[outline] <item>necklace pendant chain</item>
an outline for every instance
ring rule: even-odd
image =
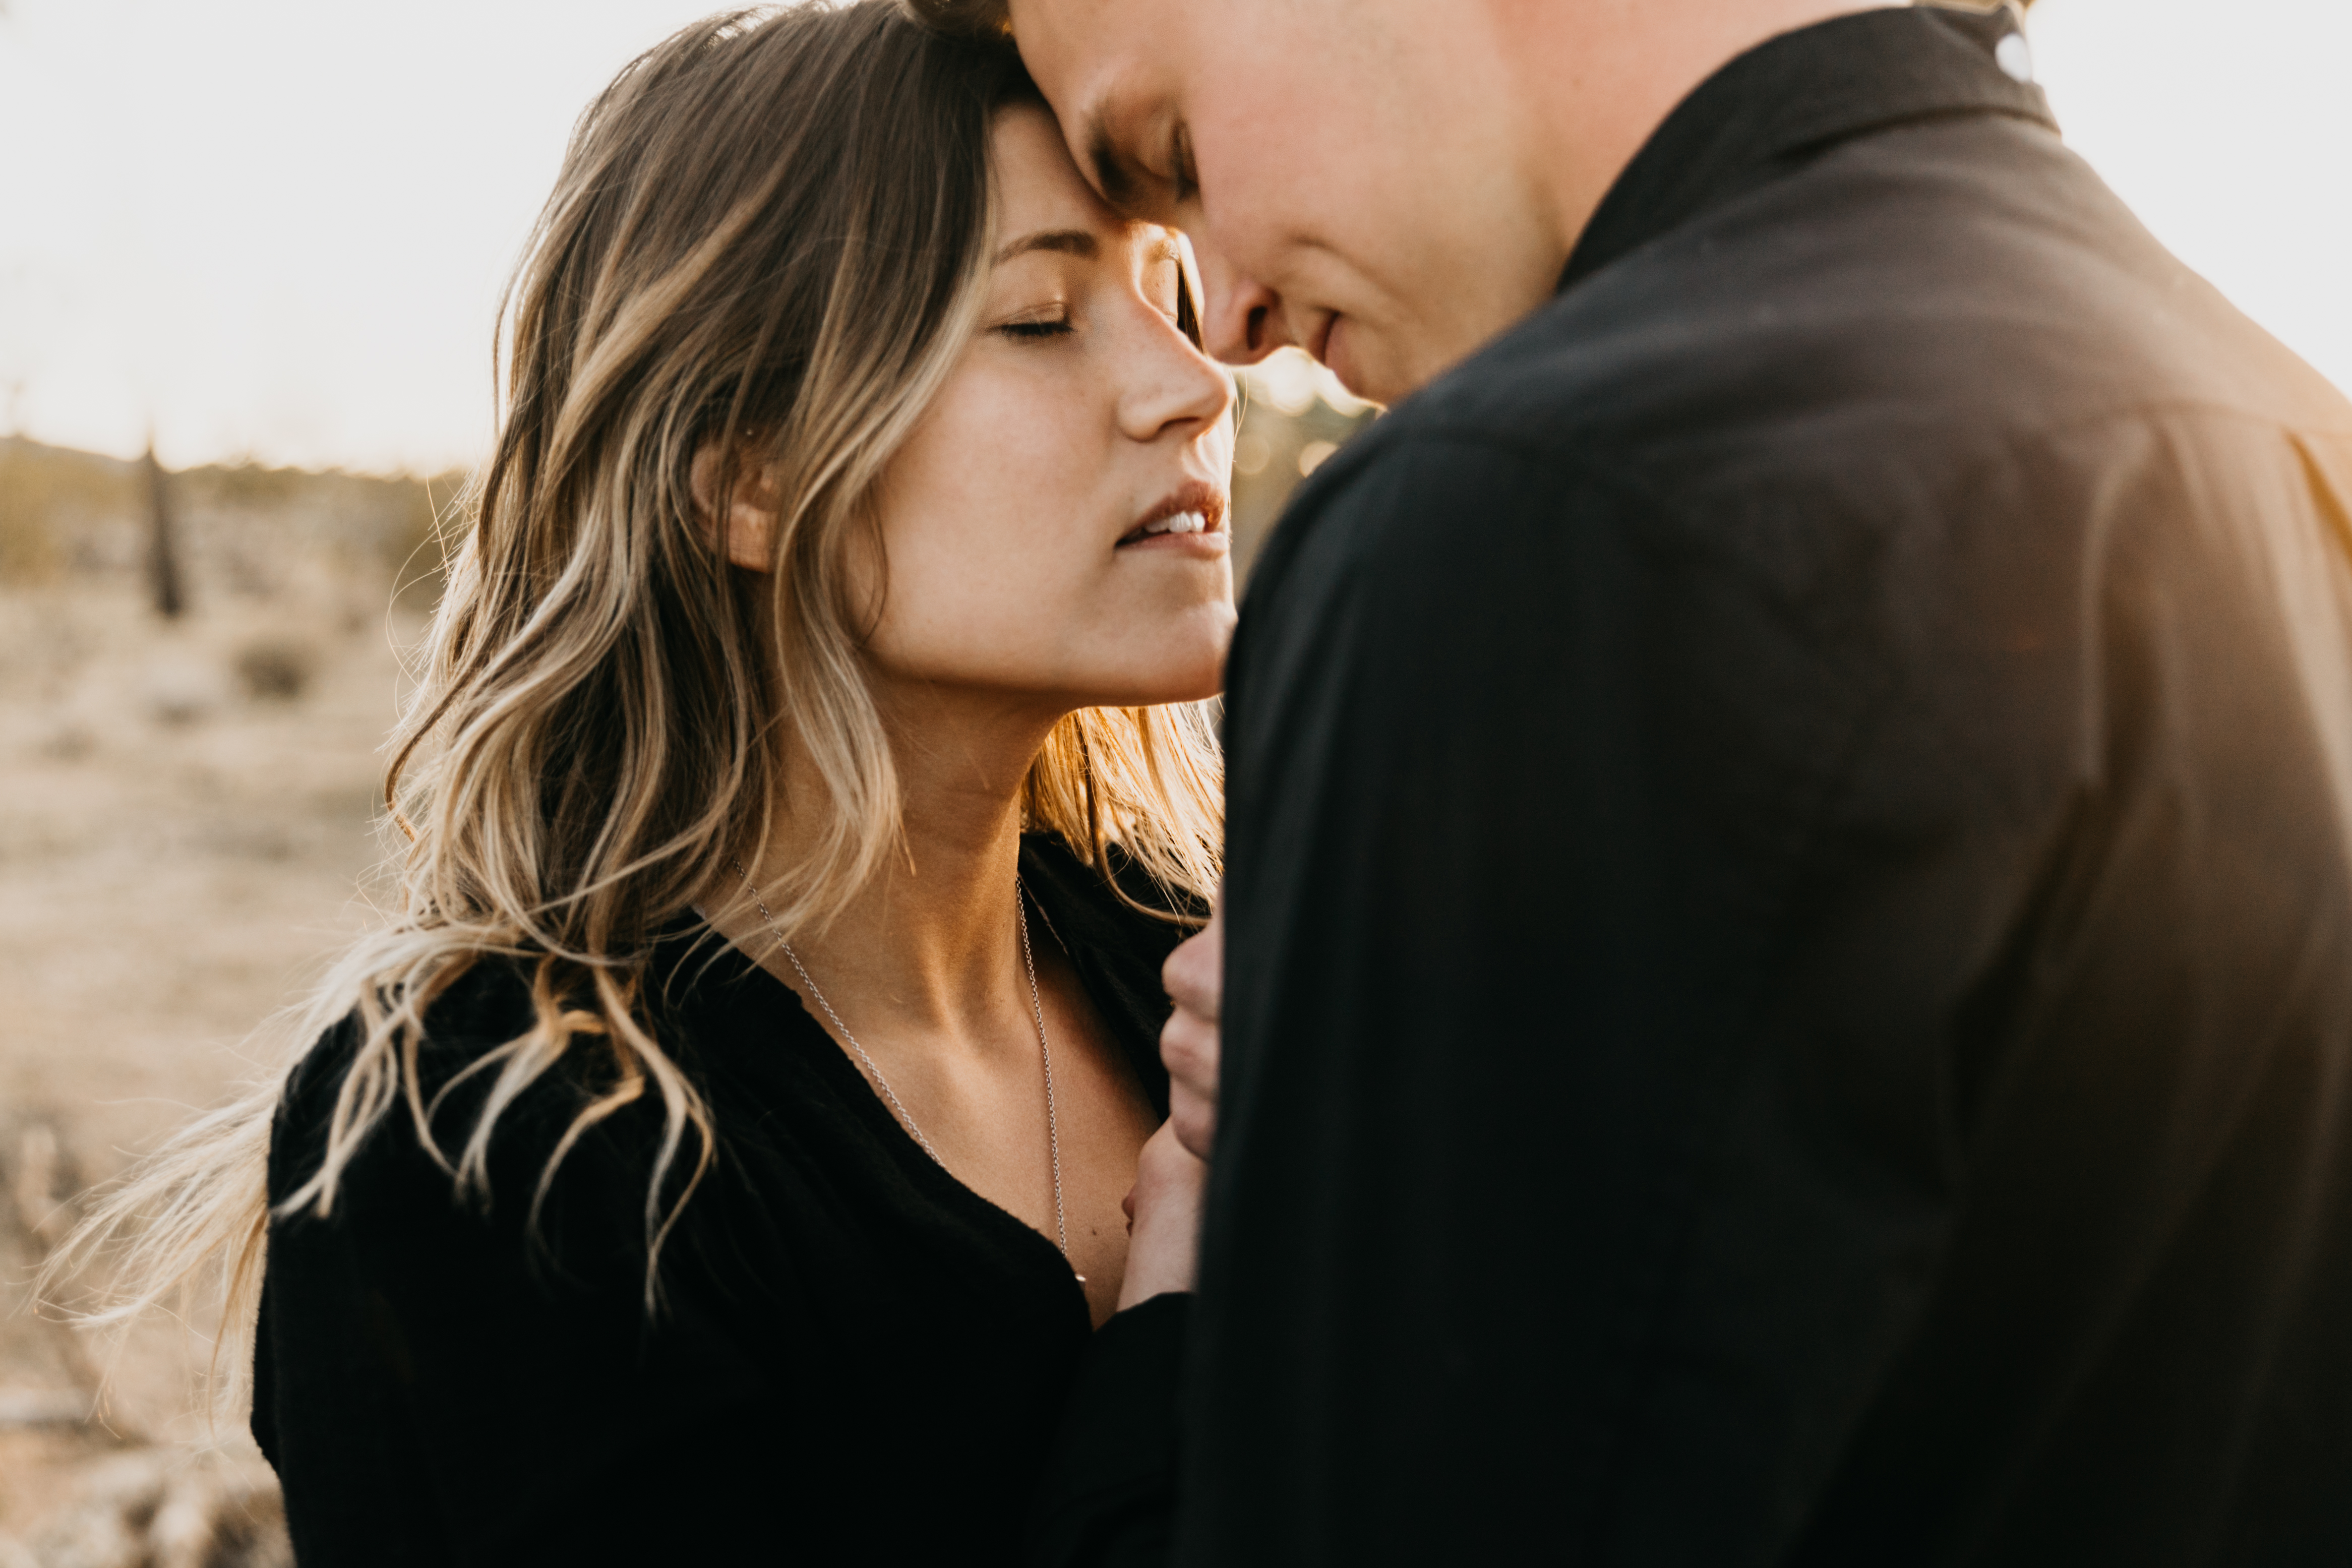
[[[734,863],[754,904],[809,994],[849,1048],[898,1121],[926,1154],[945,1171],[946,1163],[892,1088],[881,1068],[840,1017],[780,928],[740,859]],[[1059,1150],[1057,1111],[1050,1044],[1045,1027],[1027,915],[1025,888],[1015,875],[1016,913],[1024,963],[1044,1071],[1048,1150],[1057,1247],[1066,1259],[1069,1256]]]

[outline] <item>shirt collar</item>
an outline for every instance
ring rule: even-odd
[[[1764,179],[1786,161],[1859,135],[1909,121],[1955,115],[2002,113],[2057,128],[2040,87],[2034,86],[2019,10],[2010,4],[1990,13],[1929,5],[1861,12],[1781,35],[1740,56],[1703,83],[1669,115],[1613,184],[1576,244],[1559,282],[1563,290],[1658,236]]]

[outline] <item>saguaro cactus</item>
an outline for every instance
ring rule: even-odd
[[[184,613],[185,603],[173,516],[170,509],[167,477],[158,462],[151,438],[145,458],[151,500],[151,524],[149,562],[151,581],[156,612],[165,619],[175,619]]]

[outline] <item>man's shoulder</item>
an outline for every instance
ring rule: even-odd
[[[1712,510],[1726,493],[1899,469],[1912,482],[1980,462],[1988,451],[2094,422],[2185,407],[2284,426],[2352,428],[2352,405],[2156,242],[2087,167],[2042,128],[2009,120],[1924,124],[1857,140],[1668,233],[1575,285],[1381,419],[1302,492],[1301,515],[1340,498],[1379,497],[1400,468],[1453,465],[1467,475],[1496,460],[1533,465],[1655,498],[1661,506]]]

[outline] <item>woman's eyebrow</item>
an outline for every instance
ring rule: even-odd
[[[1083,229],[1064,229],[1035,232],[1017,238],[1001,249],[994,258],[994,264],[1000,265],[1018,256],[1034,251],[1058,252],[1090,258],[1098,254],[1099,245],[1094,235]]]

